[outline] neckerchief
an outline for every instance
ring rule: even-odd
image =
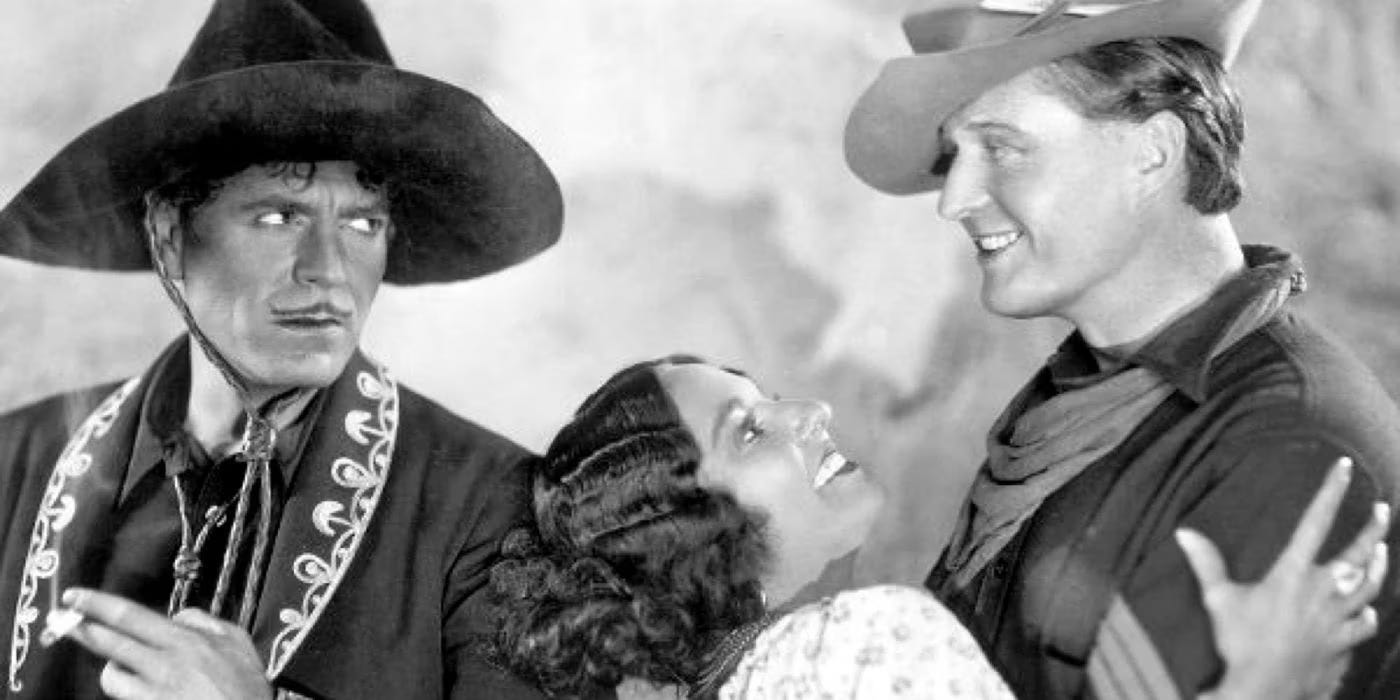
[[[965,588],[995,558],[1048,497],[1099,459],[1110,453],[1177,388],[1163,377],[1129,358],[1125,369],[1086,386],[1062,392],[1033,407],[1026,408],[1038,390],[1040,374],[1025,386],[994,424],[988,436],[988,458],[976,477],[953,532],[944,564],[957,588]],[[1275,317],[1291,294],[1301,289],[1298,261],[1281,250],[1250,246],[1246,250],[1249,267],[1212,295],[1239,297],[1238,312],[1230,318],[1208,356],[1214,358]]]

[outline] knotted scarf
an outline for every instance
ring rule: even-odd
[[[988,456],[973,485],[956,524],[944,562],[955,586],[964,589],[1001,551],[1049,496],[1119,445],[1176,389],[1169,381],[1129,358],[1128,367],[1095,383],[1060,393],[1027,410],[1040,376],[1025,386],[994,424],[988,436]],[[1226,317],[1208,357],[1213,358],[1274,318],[1292,294],[1303,290],[1301,266],[1293,255],[1279,249],[1262,246],[1245,246],[1247,268],[1216,291],[1207,304],[1228,303],[1239,311]]]

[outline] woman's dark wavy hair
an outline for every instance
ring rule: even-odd
[[[1234,208],[1243,196],[1243,180],[1239,161],[1245,126],[1240,101],[1216,52],[1188,38],[1148,37],[1104,43],[1052,62],[1043,73],[1087,118],[1141,122],[1166,109],[1183,121],[1186,133],[1185,163],[1188,175],[1185,202],[1203,214],[1221,214]]]
[[[491,587],[500,615],[492,652],[497,662],[554,695],[589,695],[614,687],[628,675],[660,682],[689,682],[697,676],[714,641],[726,631],[762,617],[763,605],[759,577],[769,557],[760,516],[742,509],[732,495],[704,490],[696,480],[702,452],[657,376],[658,366],[699,362],[690,356],[675,356],[630,366],[612,377],[584,402],[534,467],[535,531],[517,530],[506,538],[502,560],[491,571]]]

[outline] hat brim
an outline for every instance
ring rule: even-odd
[[[1032,68],[1102,43],[1148,36],[1180,37],[1194,40],[1219,53],[1227,66],[1233,59],[1261,0],[1156,0],[1100,15],[1057,24],[1043,31],[956,50],[897,58],[886,63],[876,80],[858,100],[849,117],[844,138],[845,155],[850,169],[867,184],[888,194],[903,195],[941,189],[945,177],[933,167],[940,154],[939,128],[953,113],[989,89]]]
[[[56,155],[0,213],[0,254],[46,264],[120,271],[151,270],[143,235],[144,193],[200,162],[253,163],[289,161],[351,160],[387,179],[395,236],[389,247],[385,281],[405,285],[470,279],[514,265],[551,246],[560,236],[563,206],[557,182],[537,153],[472,94],[454,86],[387,65],[334,61],[309,61],[258,65],[183,84],[139,102],[90,128]]]

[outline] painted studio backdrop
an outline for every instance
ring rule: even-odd
[[[885,58],[907,52],[897,22],[918,0],[369,0],[399,65],[473,90],[536,147],[558,175],[566,200],[566,229],[560,245],[522,266],[467,284],[381,291],[363,345],[412,387],[538,451],[592,387],[626,362],[675,351],[690,351],[745,368],[782,395],[825,397],[835,408],[834,431],[848,454],[869,465],[893,497],[858,568],[861,579],[916,581],[932,562],[981,455],[983,434],[998,410],[1066,332],[1059,323],[996,320],[980,308],[974,249],[960,229],[937,218],[935,197],[892,199],[865,188],[845,168],[839,145],[847,110]],[[1249,192],[1234,221],[1244,240],[1279,243],[1302,254],[1312,281],[1303,307],[1357,349],[1395,395],[1400,395],[1400,62],[1400,0],[1267,0],[1235,71],[1249,122],[1245,161]],[[48,0],[5,3],[0,12],[0,197],[7,201],[58,148],[96,121],[162,88],[209,8],[192,0]],[[0,259],[0,411],[62,390],[138,373],[182,328],[151,274],[81,273]]]

